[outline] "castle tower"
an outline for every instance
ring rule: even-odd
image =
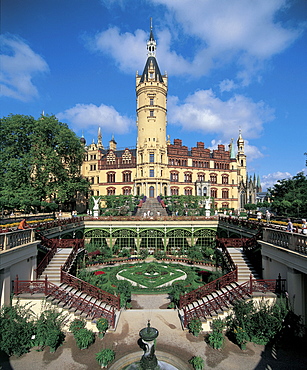
[[[143,194],[149,197],[156,197],[160,194],[167,194],[167,189],[169,182],[169,178],[167,168],[167,145],[166,136],[167,114],[166,101],[167,103],[167,75],[162,75],[159,68],[156,58],[156,42],[154,38],[151,24],[150,31],[150,36],[147,45],[147,60],[142,75],[136,74],[137,122],[137,163],[135,183],[135,194]]]
[[[237,151],[238,149],[237,155],[238,171],[239,179],[238,184],[241,181],[245,182],[247,173],[246,172],[246,156],[244,150],[244,148],[245,144],[241,134],[241,130],[240,129],[239,136],[237,142]]]
[[[102,136],[101,129],[99,126],[98,132],[98,136],[97,147],[100,149],[104,149],[104,147],[102,141]]]

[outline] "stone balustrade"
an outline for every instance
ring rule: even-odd
[[[307,254],[307,235],[297,233],[293,233],[281,230],[277,230],[268,228],[263,228],[263,235],[262,239],[263,241],[283,248],[302,253]]]
[[[27,229],[25,230],[21,230],[4,233],[0,233],[0,251],[5,251],[15,247],[30,243],[35,241],[35,230],[33,229]]]

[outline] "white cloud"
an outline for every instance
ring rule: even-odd
[[[157,41],[157,57],[164,69],[173,75],[189,74],[193,76],[206,75],[213,68],[217,68],[226,63],[234,63],[237,70],[236,74],[237,84],[247,86],[258,72],[263,68],[263,62],[283,51],[297,39],[305,25],[296,25],[296,29],[287,28],[276,20],[279,12],[284,11],[288,5],[288,0],[259,0],[255,1],[245,0],[215,0],[197,1],[197,6],[194,0],[149,0],[152,4],[163,5],[168,9],[164,13],[165,19],[160,20],[161,24],[160,28],[154,30]],[[143,66],[148,33],[138,29],[133,33],[121,33],[119,29],[113,27],[98,34],[92,42],[94,49],[109,53],[123,71],[130,73],[136,66]],[[193,52],[188,60],[178,54],[175,43],[187,42],[187,39],[191,41],[186,47]],[[114,4],[114,0],[103,0],[106,5]],[[129,2],[122,1],[121,6],[129,6]],[[226,88],[230,89],[229,83]]]
[[[221,92],[228,92],[237,88],[238,86],[233,80],[225,79],[219,83],[219,87]]]
[[[137,65],[140,69],[139,73],[142,73],[144,66],[147,54],[146,44],[148,39],[148,32],[138,29],[132,34],[127,32],[122,34],[116,26],[97,34],[94,39],[87,38],[87,45],[93,50],[109,54],[116,62],[122,71],[128,73],[135,72]],[[156,37],[160,40],[158,49],[157,50],[157,60],[163,60],[163,68],[172,72],[173,75],[180,74],[186,74],[191,68],[191,64],[181,56],[170,50],[171,40],[171,33],[166,29],[156,33]]]
[[[42,57],[37,54],[22,40],[16,36],[8,35],[0,35],[0,41],[2,53],[0,56],[0,63],[1,67],[0,78],[1,95],[24,101],[28,101],[38,96],[38,90],[32,81],[33,77],[40,73],[46,73],[49,69],[47,64]]]
[[[123,134],[127,133],[134,122],[129,118],[121,115],[111,106],[107,106],[102,104],[99,106],[92,104],[77,104],[72,108],[68,109],[63,112],[57,114],[58,119],[68,121],[75,131],[83,129],[87,133],[97,133],[97,127],[101,127],[102,131],[116,134]]]
[[[135,72],[136,66],[143,66],[146,55],[146,43],[149,35],[143,30],[136,30],[134,34],[128,33],[120,33],[120,31],[117,27],[113,27],[97,34],[94,39],[87,38],[87,45],[93,50],[109,54],[116,62],[121,70],[128,73]]]
[[[257,103],[242,95],[236,95],[228,100],[224,101],[217,97],[210,88],[210,90],[200,90],[187,97],[183,103],[180,103],[178,98],[173,96],[169,97],[168,102],[168,115],[170,124],[178,125],[188,131],[200,131],[206,134],[211,133],[219,134],[222,140],[229,140],[229,138],[237,136],[240,128],[244,139],[258,138],[262,131],[264,123],[270,121],[274,118],[273,110],[261,101]]]
[[[263,175],[261,180],[261,184],[264,191],[265,190],[269,188],[274,186],[274,184],[276,184],[278,180],[281,180],[294,177],[288,172],[282,172],[278,171],[267,175]]]
[[[196,6],[195,2],[190,0],[152,0],[153,3],[165,5],[182,27],[186,35],[194,37],[203,42],[200,51],[196,52],[193,64],[193,68],[199,68],[200,73],[206,73],[209,66],[219,65],[225,60],[232,60],[237,61],[239,72],[242,68],[250,75],[262,65],[259,61],[268,59],[284,50],[297,39],[301,31],[302,25],[297,25],[297,29],[287,28],[275,20],[279,11],[284,11],[288,4],[287,0],[260,0],[256,1],[244,0],[214,0],[198,1]],[[246,85],[247,80],[245,75],[244,81]],[[239,78],[243,76],[238,74]]]
[[[250,162],[256,159],[261,158],[264,156],[256,146],[250,145],[248,140],[244,140],[245,145],[244,147],[244,151],[249,161]],[[208,147],[211,150],[216,150],[219,144],[223,144],[225,146],[225,150],[228,150],[228,147],[231,140],[227,142],[222,142],[222,140],[217,140],[213,139]],[[233,143],[235,147],[235,152],[237,152],[237,148],[236,141],[234,138]],[[237,137],[238,133],[236,133]]]

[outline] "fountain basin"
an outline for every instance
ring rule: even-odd
[[[175,356],[172,355],[165,352],[159,351],[155,351],[158,359],[158,364],[162,370],[187,370],[187,364],[183,361]],[[142,351],[138,351],[125,356],[118,360],[113,364],[109,368],[109,370],[139,370],[138,364],[140,363],[140,359],[143,353]]]

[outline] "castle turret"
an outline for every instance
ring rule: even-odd
[[[162,75],[159,68],[156,58],[156,42],[153,35],[152,25],[151,24],[149,41],[147,43],[147,60],[142,75],[136,75],[137,119],[138,136],[137,143],[137,154],[136,192],[144,194],[148,196],[155,197],[161,193],[166,193],[166,187],[169,182],[167,171],[167,145],[166,136],[167,114],[166,104],[167,98],[167,75]]]

